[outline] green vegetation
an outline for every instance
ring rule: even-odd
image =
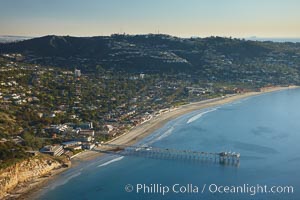
[[[0,169],[3,168],[10,166],[14,164],[19,161],[23,160],[29,157],[29,153],[28,155],[25,151],[25,147],[21,145],[19,145],[9,141],[5,142],[0,142]]]
[[[257,91],[260,87],[279,85],[299,84],[300,67],[300,44],[286,43],[258,42],[216,37],[183,39],[165,35],[113,35],[109,37],[101,37],[83,38],[50,36],[9,44],[0,44],[0,79],[0,144],[1,166],[7,163],[13,163],[28,156],[24,149],[37,150],[47,144],[59,144],[63,142],[78,139],[76,129],[84,122],[92,122],[95,133],[95,141],[105,141],[123,133],[136,125],[157,115],[158,111],[182,105],[191,102],[247,91]],[[51,125],[67,124],[68,128],[62,131],[54,130]],[[74,73],[75,65],[83,75],[76,77]]]
[[[10,44],[0,44],[0,52],[7,53],[18,53],[23,54],[16,59],[32,63],[38,63],[42,65],[58,66],[67,69],[73,70],[75,66],[80,69],[85,73],[102,73],[108,70],[136,73],[177,73],[181,72],[188,73],[199,79],[211,82],[248,82],[258,86],[264,85],[269,83],[274,84],[288,84],[299,83],[300,47],[300,43],[282,43],[249,41],[231,38],[212,37],[206,38],[180,38],[167,35],[116,35],[100,37],[75,37],[47,36]]]

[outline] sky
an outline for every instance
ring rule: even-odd
[[[242,37],[248,37],[255,36],[259,37],[300,38],[300,0],[0,0],[0,35],[36,36],[51,35],[94,36],[103,35],[109,35],[115,33],[137,34],[160,33],[183,37],[190,37],[194,36],[203,37],[211,36]]]

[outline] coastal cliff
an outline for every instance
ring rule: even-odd
[[[46,176],[50,175],[53,170],[61,169],[64,165],[63,161],[51,157],[49,156],[39,155],[27,159],[17,163],[9,167],[0,170],[0,200],[7,197],[12,195],[9,194],[19,186],[23,187],[23,194],[24,190],[30,190],[30,182],[34,181],[42,176]],[[17,193],[20,194],[19,190]],[[20,195],[15,195],[18,196]]]

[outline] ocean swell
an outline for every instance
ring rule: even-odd
[[[213,109],[203,112],[200,113],[194,116],[189,119],[188,118],[187,124],[188,124],[197,120],[202,117],[202,116],[206,114],[217,110],[217,108],[213,108]]]
[[[125,157],[123,156],[119,157],[118,157],[114,159],[99,165],[96,167],[101,167],[111,164],[111,163],[119,161],[123,159]]]

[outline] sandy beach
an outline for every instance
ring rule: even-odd
[[[4,199],[10,200],[17,199],[21,200],[34,199],[36,198],[36,196],[40,190],[42,190],[43,187],[46,186],[49,181],[53,179],[60,174],[68,169],[69,168],[64,168],[62,167],[51,171],[51,174],[46,175],[38,178],[35,178],[27,182],[22,183],[17,186],[14,190],[10,192],[10,195],[6,196]]]
[[[193,103],[188,104],[175,108],[163,113],[158,116],[154,117],[150,120],[131,129],[127,132],[107,142],[107,143],[119,145],[132,145],[138,141],[144,138],[158,129],[165,125],[167,122],[180,116],[194,111],[206,108],[213,107],[225,104],[242,99],[248,98],[249,97],[263,94],[282,90],[298,88],[298,86],[291,86],[289,87],[275,87],[265,88],[259,92],[249,92],[240,94],[230,95],[223,97],[216,98]],[[90,150],[81,153],[72,159],[72,167],[73,167],[80,163],[88,160],[92,160],[97,157],[98,157],[104,154],[96,151]],[[37,184],[34,184],[34,190],[25,190],[26,195],[21,195],[18,199],[35,199],[38,192],[46,185],[48,180],[53,179],[53,175],[49,178],[45,178]],[[101,146],[95,149],[101,149]],[[58,172],[54,174],[57,176]]]
[[[298,88],[298,86],[291,86],[287,87],[271,87],[262,89],[261,92],[250,92],[232,95],[228,95],[228,96],[211,99],[187,104],[170,110],[160,115],[155,117],[148,121],[133,128],[129,131],[107,142],[108,143],[118,145],[131,145],[144,138],[155,131],[160,128],[169,121],[178,117],[185,114],[198,110],[206,108],[218,106],[249,97],[263,94],[282,90]],[[79,155],[74,158],[72,162],[78,163],[79,162],[92,159],[102,154],[98,152],[94,151],[85,151]],[[98,148],[101,149],[101,147]]]

